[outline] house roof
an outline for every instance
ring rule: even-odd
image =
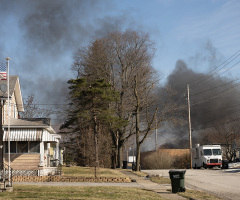
[[[50,119],[48,118],[41,118],[23,119],[17,119],[11,118],[10,123],[10,127],[13,128],[42,128],[48,130],[50,133],[55,134],[55,132],[51,126],[50,125]],[[3,123],[3,128],[7,128],[8,126],[8,121],[6,121],[4,125]]]
[[[9,76],[9,93],[10,99],[15,93],[17,107],[19,111],[23,112],[24,110],[22,97],[21,90],[20,86],[19,77],[15,75],[11,75],[13,76]],[[7,98],[7,92],[4,92],[0,90],[0,99],[3,98]],[[7,86],[7,80],[0,80],[0,85],[2,84],[6,84]]]

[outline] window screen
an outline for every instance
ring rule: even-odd
[[[40,153],[40,142],[30,142],[29,145],[29,153]]]
[[[10,153],[16,153],[16,142],[14,141],[10,141]],[[8,142],[6,142],[6,145],[5,152],[8,153]]]
[[[28,153],[28,142],[26,141],[19,141],[17,147],[17,153]]]

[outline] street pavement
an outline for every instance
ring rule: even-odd
[[[227,200],[239,200],[240,198],[239,194],[240,178],[240,169],[188,169],[186,170],[185,179],[185,187],[196,190],[207,192],[224,199]],[[169,170],[143,170],[145,173],[153,175],[159,175],[165,177],[169,177]]]

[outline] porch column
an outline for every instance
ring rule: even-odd
[[[57,140],[56,147],[56,155],[57,163],[56,163],[58,167],[59,163],[59,159],[60,161],[59,154],[59,140]]]
[[[44,142],[40,142],[40,161],[39,166],[43,167],[44,165]]]
[[[50,167],[50,143],[47,143],[47,152],[48,150],[47,163],[48,163],[47,166]]]

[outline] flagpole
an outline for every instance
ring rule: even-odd
[[[7,91],[8,95],[8,171],[9,179],[8,177],[9,185],[10,187],[11,185],[10,177],[11,179],[10,172],[10,102],[9,85],[10,81],[9,80],[9,62],[10,58],[8,57],[6,58],[7,62],[7,82],[8,88],[7,86],[8,93]]]

